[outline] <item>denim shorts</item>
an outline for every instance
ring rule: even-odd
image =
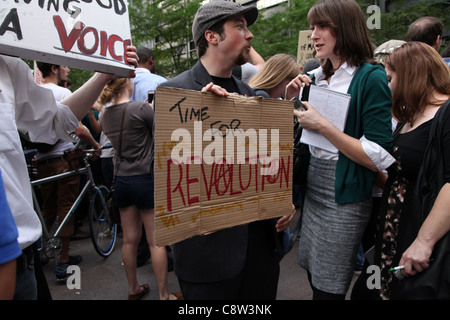
[[[150,174],[142,174],[144,175],[124,176],[116,176],[114,186],[114,200],[116,205],[120,208],[127,207],[133,205],[140,209],[150,209],[154,207],[154,181]]]

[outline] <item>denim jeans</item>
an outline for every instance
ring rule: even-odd
[[[37,283],[35,275],[34,264],[34,254],[31,245],[23,250],[22,255],[17,258],[17,266],[16,285],[14,297],[14,300],[37,300]]]

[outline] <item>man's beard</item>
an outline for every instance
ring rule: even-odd
[[[248,62],[249,60],[249,53],[246,49],[245,51],[241,52],[237,58],[236,57],[235,64],[239,66],[244,64]]]

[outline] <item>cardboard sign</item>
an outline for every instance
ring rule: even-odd
[[[314,47],[313,43],[311,39],[312,31],[310,30],[304,30],[299,32],[299,37],[297,55],[297,62],[300,66],[304,66],[305,63],[309,60],[314,59],[313,53],[314,51]]]
[[[289,101],[232,95],[228,97],[220,97],[213,94],[181,89],[158,87],[155,98],[155,160],[154,164],[155,186],[155,220],[156,242],[159,246],[170,244],[195,236],[254,221],[283,216],[291,212],[292,202],[293,103]]]
[[[21,0],[0,0],[0,53],[17,57],[95,71],[117,74],[125,77],[129,76],[132,67],[126,64],[125,58],[126,47],[131,44],[131,39],[127,4],[127,0],[82,0],[78,1],[68,0],[41,0],[37,1]]]

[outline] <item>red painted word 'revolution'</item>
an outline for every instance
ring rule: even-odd
[[[203,183],[204,188],[208,201],[216,197],[229,196],[231,197],[239,195],[248,190],[256,195],[259,192],[264,192],[266,184],[278,185],[280,189],[289,188],[290,184],[290,176],[289,172],[290,160],[291,156],[287,156],[287,160],[281,156],[278,172],[273,175],[260,175],[259,165],[257,161],[255,164],[241,164],[215,163],[208,165],[203,162],[200,164],[201,170],[201,182],[198,176],[193,176],[190,170],[193,165],[177,163],[172,159],[167,160],[167,179],[166,192],[167,208],[168,212],[172,212],[173,204],[173,198],[179,196],[184,206],[189,206],[200,202],[199,195],[192,195],[192,190],[198,187],[198,183]],[[239,183],[233,183],[236,178]]]

